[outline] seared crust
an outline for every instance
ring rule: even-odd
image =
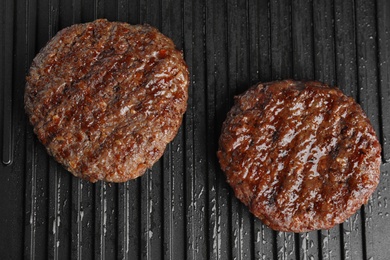
[[[228,181],[241,201],[248,206],[251,212],[274,230],[300,232],[322,229],[328,229],[348,218],[365,203],[378,185],[380,172],[381,149],[372,126],[360,106],[351,98],[346,96],[338,89],[316,82],[286,81],[264,83],[253,87],[243,94],[235,98],[235,103],[222,127],[218,155],[222,170],[226,173]]]
[[[123,182],[140,176],[162,156],[166,146],[175,136],[180,126],[186,108],[188,96],[188,71],[181,52],[175,49],[173,42],[153,27],[146,25],[132,25],[104,20],[97,20],[90,23],[73,25],[60,31],[40,52],[33,61],[27,80],[25,95],[25,108],[39,140],[44,144],[51,155],[74,175],[92,181],[103,180],[113,182]]]

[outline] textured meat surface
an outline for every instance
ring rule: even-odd
[[[25,95],[25,108],[35,132],[50,154],[76,176],[94,182],[98,180],[121,182],[140,176],[162,156],[166,146],[176,135],[186,108],[188,96],[188,71],[181,52],[175,49],[173,42],[153,27],[146,25],[132,25],[104,20],[97,20],[90,23],[73,25],[60,31],[40,52],[33,61],[27,80]]]
[[[346,220],[367,201],[379,182],[381,148],[371,124],[361,108],[353,99],[344,95],[339,89],[330,87],[318,82],[300,82],[287,80],[256,85],[235,99],[235,104],[224,122],[220,139],[218,155],[221,167],[225,171],[228,181],[241,201],[248,206],[251,212],[273,229],[283,231],[303,232],[318,229],[327,229]]]

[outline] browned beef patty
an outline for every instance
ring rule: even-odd
[[[58,32],[39,53],[35,58],[30,69],[25,92],[25,108],[39,140],[44,144],[50,154],[76,176],[94,182],[101,180],[113,182],[123,182],[140,176],[162,156],[166,146],[176,135],[186,108],[188,96],[188,71],[181,52],[175,49],[173,42],[153,27],[146,25],[132,25],[104,20],[97,20],[90,23],[73,25]]]
[[[221,167],[225,171],[228,181],[241,201],[248,206],[251,212],[273,229],[283,231],[303,232],[318,229],[327,229],[346,220],[366,202],[377,186],[380,173],[381,149],[372,126],[360,106],[351,98],[344,95],[340,90],[318,82],[303,82],[288,80],[261,84],[253,87],[243,94],[235,98],[235,104],[229,113],[223,127],[220,139],[218,155]]]

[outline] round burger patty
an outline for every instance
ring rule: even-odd
[[[226,173],[228,182],[234,190],[237,197],[249,208],[252,213],[273,229],[281,231],[302,232],[319,229],[327,229],[346,220],[367,201],[379,182],[381,156],[381,148],[372,126],[360,106],[351,98],[344,95],[339,89],[317,82],[303,82],[287,80],[256,85],[243,94],[235,98],[235,103],[222,127],[218,155],[221,167]]]
[[[51,155],[75,176],[94,182],[101,180],[113,182],[123,182],[140,176],[162,156],[166,146],[176,135],[186,108],[188,96],[188,71],[181,52],[175,49],[173,42],[153,27],[146,25],[132,25],[104,20],[97,20],[90,23],[73,25],[58,32],[34,59],[28,76],[25,94],[25,108],[39,140],[44,144]]]

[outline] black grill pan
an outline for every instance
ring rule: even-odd
[[[136,0],[2,0],[0,4],[0,145],[0,259],[243,259],[390,259],[390,175],[390,2],[385,0],[336,0],[332,1],[312,0],[283,1],[269,0]],[[24,112],[23,101],[26,74],[34,56],[58,30],[76,23],[92,21],[97,18],[124,21],[134,24],[147,23],[158,28],[172,39],[183,52],[189,67],[191,79],[188,109],[179,132],[159,162],[142,177],[124,184],[90,183],[74,178],[48,156],[34,134]],[[378,188],[368,203],[346,222],[331,229],[299,234],[272,231],[251,215],[235,197],[218,165],[216,153],[221,125],[233,103],[233,96],[247,90],[252,84],[286,78],[319,80],[339,87],[359,102],[369,117],[381,142],[383,159],[381,180]]]

